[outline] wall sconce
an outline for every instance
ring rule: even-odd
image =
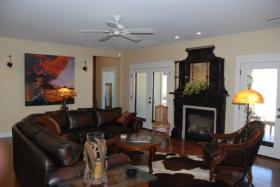
[[[88,67],[87,66],[87,61],[84,61],[83,71],[87,72]]]
[[[11,57],[12,59],[12,57],[10,54],[9,56],[9,61],[7,62],[7,66],[10,68],[12,68],[13,65]]]

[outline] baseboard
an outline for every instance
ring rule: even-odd
[[[0,132],[0,138],[3,138],[12,137],[12,132],[10,131],[6,131],[8,132]]]

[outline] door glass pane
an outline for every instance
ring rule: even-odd
[[[154,121],[155,111],[155,106],[162,105],[168,106],[167,105],[167,80],[168,76],[167,73],[163,72],[154,72],[153,75],[153,119]]]
[[[136,73],[135,82],[135,111],[139,117],[146,119],[147,113],[146,114],[147,110],[147,73]]]
[[[105,108],[111,108],[115,107],[115,102],[116,104],[115,97],[115,73],[112,71],[104,71],[106,72],[102,72],[102,78],[103,78],[102,82],[103,86],[102,85],[103,92],[102,90],[103,96],[102,107]]]
[[[263,95],[264,99],[264,103],[262,104],[256,104],[252,106],[252,112],[253,110],[252,116],[251,118],[265,122],[265,134],[263,140],[263,141],[272,143],[274,142],[275,126],[276,107],[277,87],[277,69],[253,69],[251,73],[252,79],[252,89],[257,91]]]

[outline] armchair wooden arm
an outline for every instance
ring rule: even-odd
[[[243,128],[239,130],[231,133],[225,134],[213,134],[212,137],[212,143],[217,142],[219,140],[223,140],[234,139],[241,134],[241,133],[243,129]]]

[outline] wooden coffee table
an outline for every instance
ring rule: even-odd
[[[113,168],[106,172],[107,177],[108,181],[106,184],[96,185],[91,185],[91,187],[142,187],[148,187],[149,185],[149,181],[155,180],[158,178],[157,177],[148,173],[149,172],[138,171],[137,175],[133,177],[129,177],[125,174],[126,169],[135,168],[129,164],[125,164],[127,165],[120,166],[115,168]],[[87,187],[84,183],[83,178],[77,178],[71,180],[60,183],[59,183],[58,187]]]
[[[151,173],[153,172],[152,163],[153,160],[155,155],[156,149],[160,146],[162,139],[160,136],[155,135],[151,135],[152,137],[150,141],[148,142],[131,142],[130,139],[131,135],[132,136],[137,134],[127,134],[127,135],[126,139],[121,139],[120,136],[115,137],[115,152],[117,152],[117,150],[130,151],[149,151],[149,160],[148,164],[149,168],[149,172]],[[137,135],[139,135],[138,133]]]

